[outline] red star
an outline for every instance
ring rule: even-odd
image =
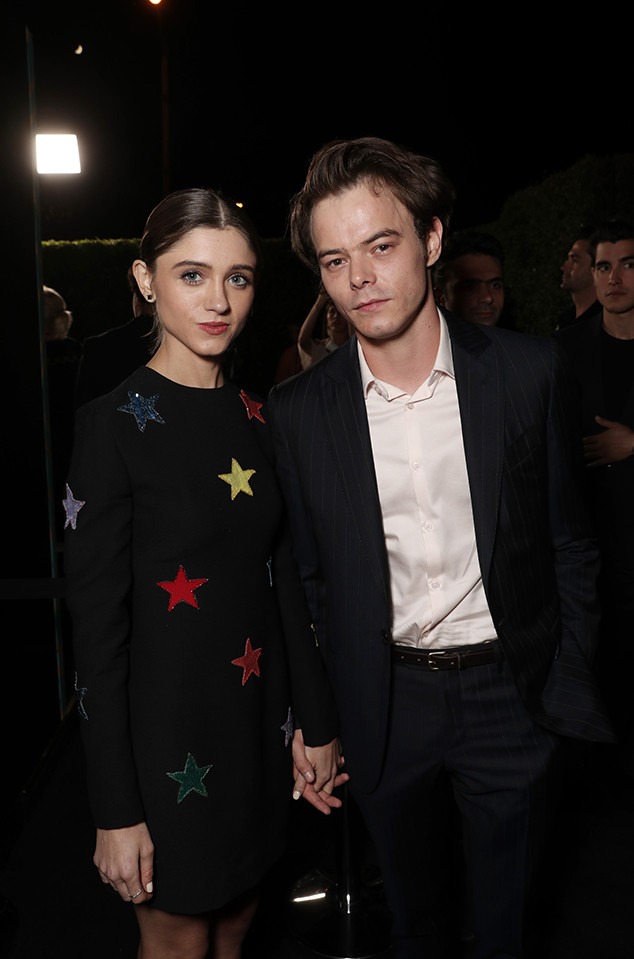
[[[156,584],[170,593],[170,599],[168,607],[168,612],[172,611],[175,606],[180,602],[184,602],[198,609],[198,604],[193,591],[208,581],[206,578],[194,579],[188,579],[182,565],[179,568],[176,578],[172,581],[166,581],[158,582]]]
[[[243,667],[242,685],[244,686],[251,674],[255,674],[258,677],[260,677],[259,659],[262,649],[253,649],[249,638],[247,638],[245,646],[245,651],[244,655],[231,661],[235,665]]]
[[[253,399],[242,389],[239,394],[246,408],[249,420],[255,417],[256,418],[263,423],[266,423],[260,411],[263,403]]]

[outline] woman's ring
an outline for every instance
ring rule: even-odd
[[[143,888],[139,888],[139,889],[135,894],[131,896],[131,900],[133,900],[143,893]]]

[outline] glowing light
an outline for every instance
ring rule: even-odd
[[[81,172],[81,168],[77,136],[73,134],[36,134],[36,166],[38,174],[77,174]]]

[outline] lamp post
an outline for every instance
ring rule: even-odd
[[[150,4],[157,8],[158,28],[159,33],[160,55],[161,101],[161,116],[162,138],[161,156],[162,188],[163,195],[167,195],[170,191],[171,176],[169,124],[169,76],[167,46],[163,24],[161,0],[149,0]]]

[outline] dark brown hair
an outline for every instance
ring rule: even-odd
[[[416,154],[387,140],[373,137],[364,138],[332,141],[317,151],[310,162],[304,185],[292,199],[289,224],[291,244],[296,255],[313,270],[319,270],[311,235],[311,218],[315,205],[324,198],[340,194],[361,183],[368,183],[376,188],[387,187],[412,215],[418,235],[423,243],[436,216],[447,230],[455,201],[455,190],[438,163],[429,157]]]
[[[140,245],[140,257],[151,271],[155,270],[156,260],[191,230],[201,227],[220,229],[234,228],[242,235],[256,257],[256,276],[261,269],[262,259],[261,241],[248,216],[234,203],[216,191],[206,188],[189,188],[173,192],[160,201],[147,218]]]

